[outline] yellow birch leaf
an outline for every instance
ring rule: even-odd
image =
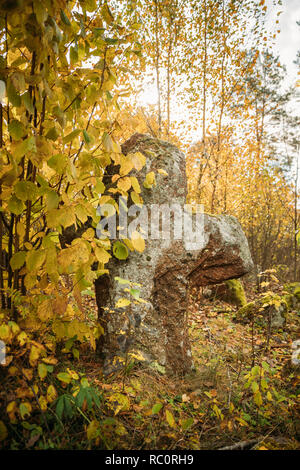
[[[127,177],[125,177],[120,179],[119,178],[117,185],[118,188],[123,191],[126,192],[129,190],[132,184],[131,182],[131,178]]]
[[[97,432],[100,426],[100,423],[96,420],[92,420],[89,424],[87,428],[87,438],[88,440],[92,440],[96,438],[98,435],[98,433]]]
[[[131,301],[125,298],[121,298],[116,302],[115,306],[116,308],[120,308],[128,306],[131,302]]]
[[[134,203],[134,204],[142,206],[141,205],[143,204],[143,200],[142,199],[135,191],[131,191],[130,196],[131,194],[131,198]]]
[[[122,155],[121,154],[120,161],[120,176],[124,176],[128,174],[133,168],[133,164],[131,160],[127,157],[125,157]]]
[[[146,157],[140,152],[135,152],[137,153],[128,154],[129,159],[130,158],[133,165],[136,170],[139,171],[143,168],[146,163]]]
[[[176,427],[176,423],[173,415],[171,412],[172,411],[166,410],[166,419],[170,427],[174,428]]]
[[[155,175],[153,171],[152,171],[147,174],[144,182],[143,185],[146,189],[150,189],[154,184],[155,186]]]
[[[56,398],[57,397],[57,393],[53,385],[50,385],[47,390],[47,400],[49,403],[53,402]]]
[[[68,368],[67,367],[67,371],[72,378],[72,379],[77,380],[79,379],[79,377],[77,373],[75,371]]]
[[[108,262],[111,257],[111,256],[104,248],[96,246],[94,250],[95,251],[95,255],[98,261],[105,264]]]
[[[139,194],[141,191],[141,189],[138,181],[136,177],[132,176],[130,178],[132,187],[135,193]]]
[[[132,244],[135,250],[139,252],[143,252],[145,248],[145,241],[139,232],[135,231],[132,234],[131,238]]]
[[[165,170],[161,169],[156,170],[158,171],[158,173],[164,176],[168,176],[168,174]]]
[[[47,409],[47,398],[46,400],[45,396],[42,395],[38,398],[40,406],[42,410],[42,411],[46,411]]]
[[[41,351],[39,348],[34,345],[32,345],[29,357],[29,361],[31,366],[35,366],[38,359],[40,355]]]

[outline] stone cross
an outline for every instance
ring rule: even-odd
[[[99,320],[104,330],[104,335],[100,338],[99,347],[110,366],[118,362],[117,358],[124,356],[129,350],[148,362],[156,361],[165,367],[167,372],[181,375],[189,372],[193,365],[191,349],[188,332],[187,309],[189,285],[205,286],[220,283],[228,279],[238,278],[249,272],[253,266],[247,240],[238,221],[233,217],[228,215],[214,216],[202,213],[198,218],[193,235],[177,239],[172,236],[158,239],[147,238],[144,253],[132,251],[126,260],[111,259],[108,266],[110,274],[101,276],[95,281],[96,298],[99,314]],[[141,195],[146,209],[154,204],[175,207],[175,214],[171,213],[173,225],[176,221],[176,210],[180,212],[186,202],[187,190],[185,160],[184,154],[174,145],[144,134],[134,134],[122,147],[123,154],[127,156],[140,151],[146,158],[146,164],[142,171],[130,173],[136,176],[142,189]],[[137,301],[124,308],[115,308],[117,299],[124,296],[124,285],[116,281],[117,277],[139,284],[140,296],[146,303]],[[146,174],[153,171],[156,176],[156,185],[150,189],[142,187]]]

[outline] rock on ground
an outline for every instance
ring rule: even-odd
[[[146,247],[144,253],[131,252],[125,261],[112,259],[108,266],[110,273],[99,278],[95,283],[96,298],[99,311],[99,320],[105,332],[100,341],[100,347],[107,360],[114,362],[113,357],[123,357],[129,349],[149,362],[155,361],[166,367],[167,372],[181,374],[189,372],[193,364],[188,332],[187,311],[188,290],[190,285],[205,286],[220,283],[228,279],[238,278],[252,270],[252,261],[247,240],[238,221],[229,215],[213,216],[201,213],[196,225],[198,237],[188,236],[183,239],[146,239]],[[142,171],[132,173],[138,180],[142,189],[141,195],[147,210],[151,204],[175,204],[175,215],[171,217],[171,226],[179,215],[178,206],[183,209],[187,193],[185,158],[184,154],[172,144],[159,140],[147,135],[135,134],[121,147],[125,156],[139,151],[147,157],[146,164]],[[115,277],[123,278],[140,285],[140,296],[146,303],[135,302],[124,308],[114,308],[119,297],[124,297],[124,285],[116,281]],[[143,188],[143,182],[147,173],[154,171],[157,185],[150,189]],[[157,171],[158,169],[166,171],[167,175]]]

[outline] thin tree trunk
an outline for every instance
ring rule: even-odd
[[[204,5],[203,3],[204,9],[204,51],[203,74],[203,95],[202,118],[202,128],[203,150],[203,155],[206,160],[207,158],[206,143],[206,83],[207,61],[207,5],[206,0],[204,0]],[[203,174],[200,167],[197,183],[197,190],[198,200],[201,201],[201,182]],[[207,160],[206,161],[206,167],[207,165]]]
[[[170,23],[169,28],[170,26],[169,35],[170,33],[169,42],[168,52],[167,63],[167,130],[166,128],[167,139],[169,139],[170,129],[170,91],[171,71],[171,65],[172,43],[172,18],[170,18]]]
[[[295,183],[294,204],[294,280],[296,283],[297,279],[297,275],[298,257],[298,203],[298,189],[299,167],[299,146],[298,149],[296,161],[296,172]]]
[[[3,263],[4,265],[3,254],[3,249],[2,242],[4,233],[3,228],[3,223],[1,215],[0,218],[0,280],[1,302],[1,306],[4,310],[5,306],[5,297],[3,289],[4,289],[4,280],[3,276],[4,268]],[[4,147],[3,146],[3,108],[1,102],[0,104],[0,148]],[[2,186],[0,183],[0,206],[2,206],[1,193],[2,195]]]
[[[159,66],[160,68],[159,61],[160,56],[159,41],[159,36],[158,32],[159,26],[159,13],[158,0],[155,0],[155,40],[156,44],[155,51],[156,58],[155,58],[156,80],[157,89],[158,109],[158,136],[160,139],[161,135],[162,122],[161,113],[161,101],[160,80],[160,73]]]

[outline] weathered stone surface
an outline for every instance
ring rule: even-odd
[[[237,220],[230,216],[213,216],[201,214],[197,228],[199,240],[189,237],[184,240],[164,239],[147,239],[144,253],[131,252],[127,260],[121,261],[113,259],[109,265],[110,274],[99,278],[95,283],[96,295],[100,321],[105,331],[101,346],[106,358],[124,354],[130,345],[133,350],[142,352],[144,357],[149,361],[155,360],[166,367],[167,371],[180,374],[188,372],[192,366],[192,357],[187,328],[187,301],[189,285],[208,286],[229,279],[241,277],[252,269],[252,262],[246,238]],[[146,135],[136,134],[121,147],[124,154],[141,151],[147,158],[146,167],[139,173],[134,173],[142,186],[146,174],[151,171],[155,172],[158,185],[151,189],[142,189],[142,195],[146,208],[153,204],[179,204],[183,209],[186,199],[186,178],[184,154],[174,146]],[[116,276],[141,284],[141,296],[147,303],[132,304],[124,309],[114,309],[117,299],[124,296],[123,287],[115,280]],[[164,176],[156,173],[159,168],[165,170],[169,176]],[[192,250],[189,242],[193,242]]]

